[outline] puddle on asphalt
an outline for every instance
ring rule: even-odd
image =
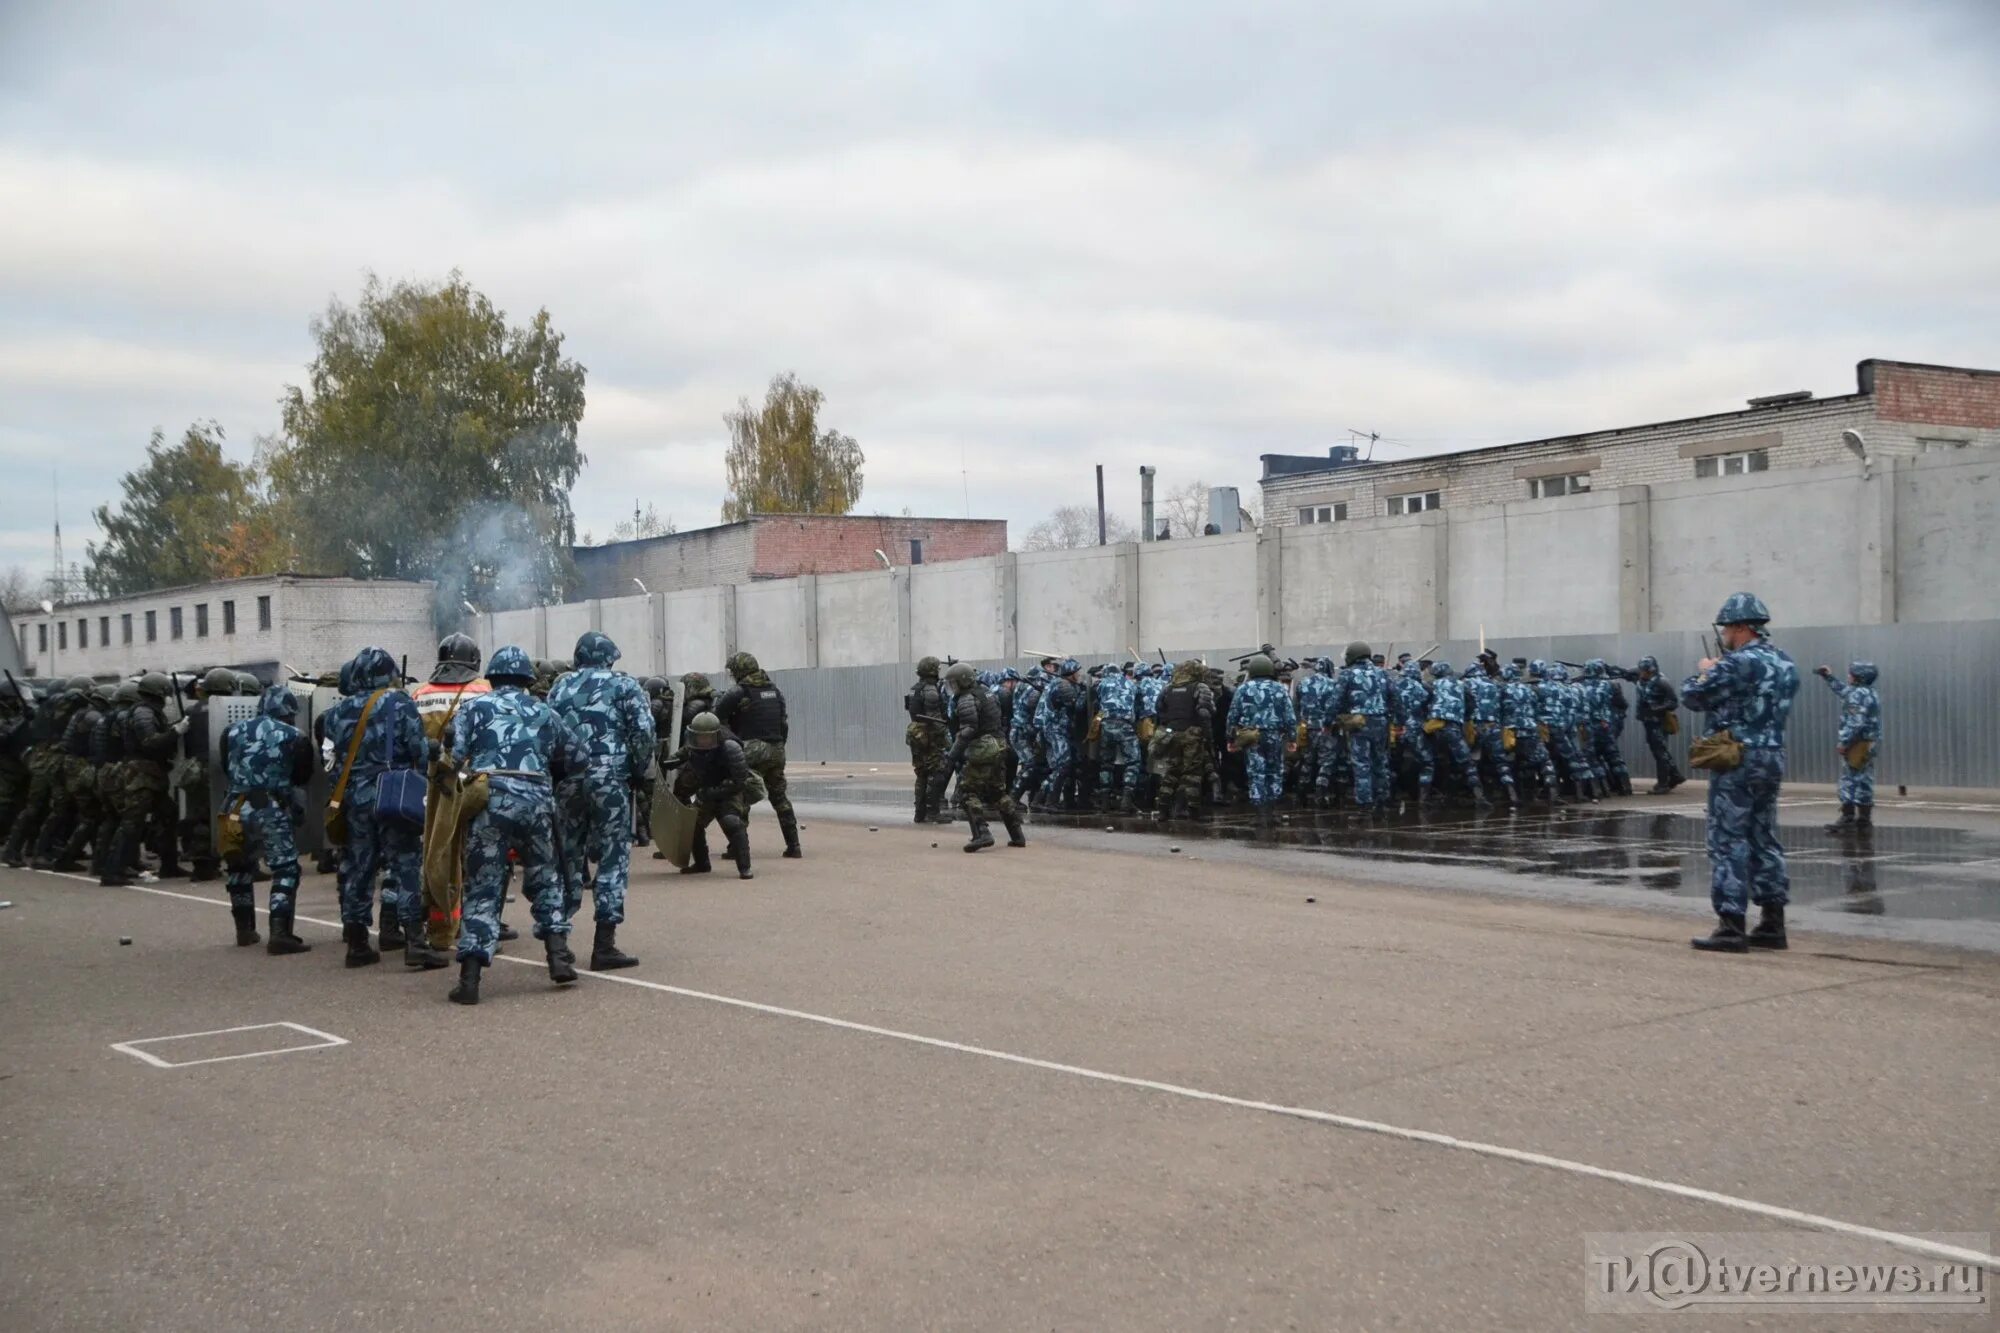
[[[1115,830],[1179,841],[1224,840],[1376,861],[1490,870],[1497,876],[1551,877],[1707,900],[1710,877],[1703,820],[1679,814],[1577,806],[1476,809],[1469,803],[1414,809],[1372,820],[1286,806],[1277,827],[1260,829],[1246,810],[1220,810],[1201,820],[1167,821],[1113,814],[1035,814],[1034,822],[1047,826]],[[1884,826],[1863,837],[1826,835],[1814,823],[1784,828],[1793,903],[1858,914],[1941,920],[2000,920],[2000,838],[1958,829]],[[793,781],[795,795],[908,809],[908,794],[858,781]]]

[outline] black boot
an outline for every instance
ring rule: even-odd
[[[590,967],[592,971],[606,971],[634,967],[641,961],[637,957],[622,952],[616,945],[616,924],[601,921],[596,924]]]
[[[1003,813],[1002,820],[1009,834],[1008,847],[1019,848],[1027,846],[1023,824],[1019,813]]]
[[[211,882],[221,877],[220,863],[216,860],[203,858],[193,860],[189,882]]]
[[[1746,922],[1743,914],[1719,914],[1718,925],[1709,936],[1693,938],[1690,942],[1695,950],[1737,953],[1748,953],[1749,947],[1744,927]]]
[[[73,829],[56,855],[50,869],[62,873],[78,873],[85,870],[80,858],[86,845],[92,845],[93,826],[79,822]],[[93,863],[97,859],[93,850]]]
[[[1656,795],[1668,794],[1673,790],[1674,784],[1665,776],[1661,776],[1649,790],[1649,794]]]
[[[1747,942],[1750,947],[1773,950],[1784,950],[1788,948],[1785,924],[1785,911],[1783,905],[1765,905],[1760,908],[1760,918],[1757,926],[1747,934]]]
[[[385,913],[380,923],[378,946],[381,953],[385,954],[403,950],[406,944],[405,934],[398,918]]]
[[[156,878],[161,880],[187,878],[188,872],[178,860],[177,852],[170,850],[162,856],[161,864],[156,872]]]
[[[801,859],[803,854],[799,842],[798,826],[795,813],[788,811],[778,817],[785,844],[784,859]]]
[[[254,908],[248,905],[232,905],[231,912],[235,927],[237,947],[254,946],[260,942],[260,937],[256,927],[256,917]]]
[[[1166,817],[1171,820],[1184,820],[1191,817],[1189,802],[1184,795],[1176,795],[1171,801]]]
[[[913,823],[922,824],[927,823],[930,817],[929,794],[929,783],[920,781],[916,785],[914,796],[914,810]]]
[[[1872,805],[1862,805],[1856,804],[1854,808],[1855,814],[1855,827],[1857,832],[1872,832],[1873,825],[1872,816]]]
[[[365,925],[356,923],[343,926],[343,935],[347,948],[344,965],[350,969],[371,965],[380,961],[380,954],[370,946],[368,937],[369,933]]]
[[[502,920],[498,924],[497,939],[501,942],[511,942],[519,939],[519,931]]]
[[[568,943],[568,934],[551,934],[544,939],[548,971],[551,981],[558,985],[574,984],[578,976],[575,966],[575,959]],[[592,966],[598,970],[606,970],[598,965],[595,953]]]
[[[736,866],[740,880],[752,880],[755,876],[752,868],[750,847],[746,828],[739,828],[729,835],[729,850]]]
[[[14,831],[8,839],[4,850],[0,850],[0,863],[10,868],[25,868],[28,864],[28,845],[26,835],[27,829],[24,821],[17,819]]]
[[[698,831],[693,837],[689,863],[680,869],[681,875],[710,873],[712,868],[705,831]]]
[[[460,978],[447,997],[451,1002],[464,1005],[476,1005],[479,1001],[480,978],[484,963],[476,957],[468,957],[460,961]]]
[[[139,840],[136,834],[121,834],[116,840],[107,856],[103,871],[100,876],[100,885],[107,887],[129,887],[137,882],[130,869],[136,864]]]
[[[274,911],[270,915],[268,925],[270,937],[266,945],[267,953],[275,956],[308,952],[313,947],[297,936],[293,929],[293,916],[291,912],[278,913]]]
[[[404,946],[404,963],[407,968],[430,970],[441,969],[449,965],[449,958],[443,953],[430,947],[426,937],[420,933],[407,936]]]
[[[1856,824],[1856,808],[1852,803],[1842,802],[1840,815],[1836,820],[1824,826],[1824,831],[1830,834],[1838,834],[1846,831]]]
[[[972,835],[971,839],[965,844],[963,850],[969,854],[994,846],[994,840],[985,820],[969,817]]]

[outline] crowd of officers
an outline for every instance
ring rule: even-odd
[[[970,753],[955,702],[973,690],[992,696],[1005,735],[1001,790],[1036,811],[1150,811],[1172,819],[1244,800],[1266,820],[1289,792],[1299,806],[1377,813],[1404,799],[1428,802],[1456,793],[1477,802],[1590,801],[1633,791],[1619,740],[1634,709],[1658,768],[1653,793],[1668,793],[1683,782],[1667,739],[1678,730],[1679,696],[1649,656],[1627,671],[1596,659],[1577,665],[1483,653],[1462,675],[1448,662],[1403,653],[1393,665],[1358,641],[1348,645],[1338,669],[1330,658],[1280,659],[1270,646],[1241,660],[1235,680],[1203,661],[1107,664],[1085,670],[1075,659],[1046,658],[1028,671],[982,672],[927,656],[905,698],[918,823],[939,818],[947,786]]]
[[[500,916],[514,872],[519,871],[552,981],[567,985],[578,977],[568,940],[587,889],[594,902],[593,970],[628,968],[640,961],[619,947],[632,845],[648,845],[655,786],[665,779],[694,819],[684,874],[711,872],[707,830],[719,825],[740,878],[753,879],[747,817],[758,800],[773,806],[789,860],[804,855],[784,776],[789,725],[784,697],[749,652],[729,658],[730,686],[719,694],[701,674],[682,677],[681,699],[666,679],[617,672],[618,646],[594,630],[579,638],[572,662],[537,662],[519,647],[501,646],[481,668],[479,647],[462,633],[444,639],[429,680],[412,682],[385,649],[370,646],[317,682],[338,696],[302,729],[298,689],[218,667],[183,685],[160,671],[113,685],[78,676],[38,693],[7,675],[0,694],[0,857],[7,865],[97,876],[106,887],[179,877],[225,880],[238,944],[285,956],[310,950],[294,929],[301,822],[322,818],[338,888],[346,966],[363,967],[398,949],[411,969],[460,968],[450,999],[477,1004],[482,970],[516,933]],[[256,697],[256,711],[221,732],[221,808],[211,805],[209,711],[215,698]],[[258,880],[269,880],[268,941],[258,931],[252,893]],[[323,773],[329,791],[322,811],[308,811],[307,791]],[[381,929],[371,937],[379,891]]]

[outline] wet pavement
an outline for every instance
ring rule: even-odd
[[[1174,821],[1110,814],[1037,814],[1033,824],[1087,845],[1137,837],[1162,840],[1181,853],[1210,859],[1294,862],[1302,872],[1631,905],[1634,896],[1679,911],[1707,911],[1710,873],[1700,786],[1693,784],[1665,798],[1636,797],[1600,804],[1477,809],[1469,801],[1414,807],[1375,820],[1285,806],[1276,827],[1260,829],[1247,809],[1216,810],[1201,819]],[[1872,833],[1831,836],[1821,828],[1839,809],[1830,797],[1803,794],[1781,802],[1781,836],[1787,848],[1795,913],[1810,914],[1810,924],[1854,933],[2000,951],[2000,806],[1959,802],[1884,802]],[[824,765],[793,769],[791,783],[796,801],[821,804],[830,815],[908,819],[908,773],[887,765]]]

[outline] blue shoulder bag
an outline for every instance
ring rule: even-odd
[[[424,829],[428,781],[422,769],[393,767],[394,740],[397,723],[396,709],[407,702],[407,698],[394,704],[385,734],[385,769],[377,784],[377,818],[421,833]]]

